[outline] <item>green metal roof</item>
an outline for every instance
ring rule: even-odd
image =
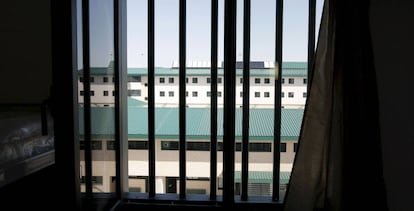
[[[248,174],[248,183],[272,183],[273,177],[273,172],[263,171],[249,171]],[[290,172],[280,172],[280,184],[288,184],[289,182],[290,176]],[[235,171],[235,183],[241,183],[241,172],[239,171]]]
[[[128,107],[139,107],[146,106],[147,104],[147,102],[135,99],[131,97],[128,97]]]
[[[187,108],[186,112],[187,120],[186,124],[187,128],[186,131],[188,139],[209,139],[210,135],[210,108]],[[178,139],[179,130],[178,126],[179,120],[179,112],[178,108],[155,108],[155,132],[157,138],[172,139]],[[250,140],[273,140],[273,118],[274,114],[272,109],[250,109]],[[91,107],[92,125],[92,136],[95,138],[109,138],[114,136],[114,107]],[[281,132],[281,140],[288,141],[293,141],[298,139],[302,121],[303,109],[282,109]],[[148,129],[147,124],[147,107],[128,107],[128,134],[129,138],[147,138]],[[236,139],[241,140],[242,130],[242,109],[236,109]],[[217,113],[218,117],[218,138],[221,139],[223,134],[223,128],[219,126],[223,125],[223,110],[219,108]],[[80,134],[84,134],[83,125],[83,109],[81,106],[80,111]]]
[[[307,75],[307,62],[284,62],[282,65],[282,75],[286,77],[302,77]],[[91,75],[113,75],[114,73],[113,67],[112,63],[107,67],[91,67],[90,69]],[[179,68],[167,68],[159,67],[155,69],[155,76],[179,76]],[[191,76],[210,76],[210,68],[209,67],[205,68],[186,68],[186,75]],[[250,76],[269,76],[269,77],[274,75],[274,68],[265,68],[263,69],[250,69]],[[133,67],[127,69],[128,75],[147,75],[147,68],[131,68]],[[218,68],[218,75],[221,76],[225,73],[222,68]],[[239,76],[242,76],[242,69],[237,69],[235,73]],[[84,70],[80,70],[79,73],[82,74]]]

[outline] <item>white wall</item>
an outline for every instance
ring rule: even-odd
[[[413,60],[414,56],[414,1],[406,0],[373,0],[371,6],[371,27],[379,92],[381,131],[383,149],[384,171],[386,186],[388,193],[388,200],[390,211],[397,211],[414,210],[413,196],[414,184],[414,114],[413,92],[414,66]]]
[[[48,97],[52,79],[51,58],[51,46],[50,1],[46,0],[38,1],[15,0],[11,1],[1,1],[0,6],[2,9],[0,13],[0,44],[1,48],[0,53],[1,74],[0,81],[0,103],[39,103],[44,99]]]

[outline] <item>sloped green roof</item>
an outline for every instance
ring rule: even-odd
[[[186,113],[187,118],[186,127],[187,125],[186,133],[188,139],[209,139],[210,133],[210,108],[187,108]],[[155,132],[157,138],[174,139],[178,139],[179,129],[179,114],[178,108],[155,108]],[[273,109],[250,109],[250,129],[249,134],[251,140],[273,140]],[[96,138],[103,137],[113,137],[114,133],[114,108],[110,107],[91,107],[92,125],[92,136]],[[282,109],[281,132],[281,139],[287,141],[297,140],[301,126],[303,109]],[[129,138],[147,138],[148,129],[147,124],[147,108],[143,107],[128,107],[128,134]],[[242,130],[242,109],[236,109],[236,139],[241,140]],[[218,138],[221,139],[223,134],[223,110],[219,108],[217,113],[218,117]],[[83,125],[83,109],[80,107],[80,134],[84,134]]]
[[[282,65],[282,75],[285,76],[298,77],[307,75],[307,62],[284,62]],[[108,67],[90,67],[91,75],[114,75],[113,64],[112,62]],[[170,68],[157,67],[155,70],[155,76],[179,76],[179,68]],[[186,68],[186,75],[191,76],[210,76],[210,67],[204,68]],[[250,69],[250,76],[274,76],[274,68],[265,68],[263,69]],[[135,68],[131,67],[127,69],[128,75],[147,75],[147,68]],[[242,76],[242,69],[237,69],[236,72],[237,76]],[[222,68],[218,68],[218,75],[222,76],[224,72]],[[82,74],[84,70],[79,70],[79,73]]]
[[[141,107],[147,105],[147,102],[135,99],[131,97],[128,97],[128,107]]]
[[[248,174],[248,183],[272,183],[273,179],[273,172],[263,171],[249,171]],[[288,184],[289,182],[290,176],[290,172],[280,172],[280,184]],[[235,171],[235,183],[241,183],[241,172],[239,171]]]

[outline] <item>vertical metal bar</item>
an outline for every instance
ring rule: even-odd
[[[234,202],[234,173],[235,165],[234,161],[235,153],[235,93],[236,65],[236,24],[237,4],[237,0],[225,0],[224,27],[224,103],[223,146],[223,202],[224,206],[229,207],[233,206]]]
[[[307,69],[308,67],[307,88],[307,93],[309,92],[312,76],[312,72],[311,70],[313,66],[315,50],[315,31],[316,11],[316,0],[309,0],[309,5],[308,24],[308,63]]]
[[[217,188],[217,79],[218,41],[218,0],[212,0],[211,3],[211,107],[210,138],[210,196],[210,200],[216,200],[217,194],[216,190]]]
[[[151,198],[155,197],[155,164],[156,166],[155,158],[155,154],[156,150],[155,145],[155,84],[155,67],[154,60],[155,62],[154,37],[155,33],[154,32],[154,0],[148,0],[148,128],[149,150],[149,197]]]
[[[52,51],[53,55],[52,60],[52,75],[53,83],[50,95],[51,104],[50,104],[53,117],[55,140],[60,140],[55,142],[55,164],[53,168],[60,174],[59,176],[64,182],[60,183],[58,188],[65,191],[65,197],[51,197],[61,204],[65,204],[65,208],[69,210],[81,210],[80,183],[80,174],[79,125],[78,82],[79,78],[77,37],[78,25],[83,21],[79,18],[81,12],[76,9],[82,7],[81,1],[75,0],[70,1],[51,1],[51,19]]]
[[[118,199],[122,198],[122,193],[128,191],[128,148],[126,140],[127,140],[127,98],[126,94],[127,86],[126,51],[126,0],[114,0],[114,49],[115,47],[114,55],[115,61],[114,59],[115,95],[115,140],[117,145],[116,150],[116,194]]]
[[[282,46],[283,24],[283,0],[276,0],[276,25],[275,48],[275,67],[277,72],[277,78],[275,78],[275,86],[274,119],[274,128],[273,161],[273,174],[272,201],[279,201],[279,194],[280,172],[280,152],[281,118],[281,95],[282,63]]]
[[[186,94],[185,96],[186,89],[186,85],[185,81],[186,75],[186,0],[180,0],[179,3],[179,147],[179,172],[180,182],[179,180],[180,188],[180,199],[185,199],[186,195]]]
[[[248,180],[249,148],[249,107],[250,89],[249,85],[250,79],[250,32],[251,0],[244,0],[243,37],[243,99],[243,104],[242,133],[242,173],[241,200],[245,202],[248,198]]]
[[[92,162],[91,139],[91,100],[90,91],[91,93],[90,84],[90,30],[89,32],[90,27],[89,0],[82,0],[82,25],[83,47],[83,68],[84,80],[83,84],[84,88],[84,142],[85,164],[85,188],[86,198],[89,202],[92,198]]]

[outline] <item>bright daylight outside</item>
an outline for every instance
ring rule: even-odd
[[[249,96],[243,94],[243,1],[238,0],[237,14],[236,113],[235,174],[235,194],[240,195],[241,189],[243,97],[249,97],[249,131],[248,196],[271,196],[274,147],[275,60],[276,0],[251,0],[250,65]],[[211,96],[211,0],[187,0],[186,20],[186,194],[196,194],[209,195],[211,190],[210,183],[210,142]],[[155,193],[179,193],[179,35],[179,0],[155,0],[155,38],[155,76],[154,80],[155,114]],[[115,192],[114,112],[113,53],[113,4],[111,0],[90,0],[90,90],[93,192]],[[148,122],[148,19],[147,0],[127,0],[127,43],[128,103],[128,180],[130,192],[143,193],[148,192],[149,161]],[[280,193],[284,191],[288,182],[297,146],[303,113],[307,95],[308,25],[308,0],[284,0],[283,17],[283,38],[282,87],[281,98]],[[224,0],[219,0],[218,33],[217,120],[217,160],[216,189],[217,195],[222,195],[223,145],[223,111],[224,87],[224,22]],[[316,10],[316,39],[318,30],[323,1],[318,0]],[[84,102],[83,77],[79,77],[79,102],[81,106]],[[84,171],[84,154],[81,153],[81,175]],[[80,132],[83,133],[82,114],[80,120]]]

